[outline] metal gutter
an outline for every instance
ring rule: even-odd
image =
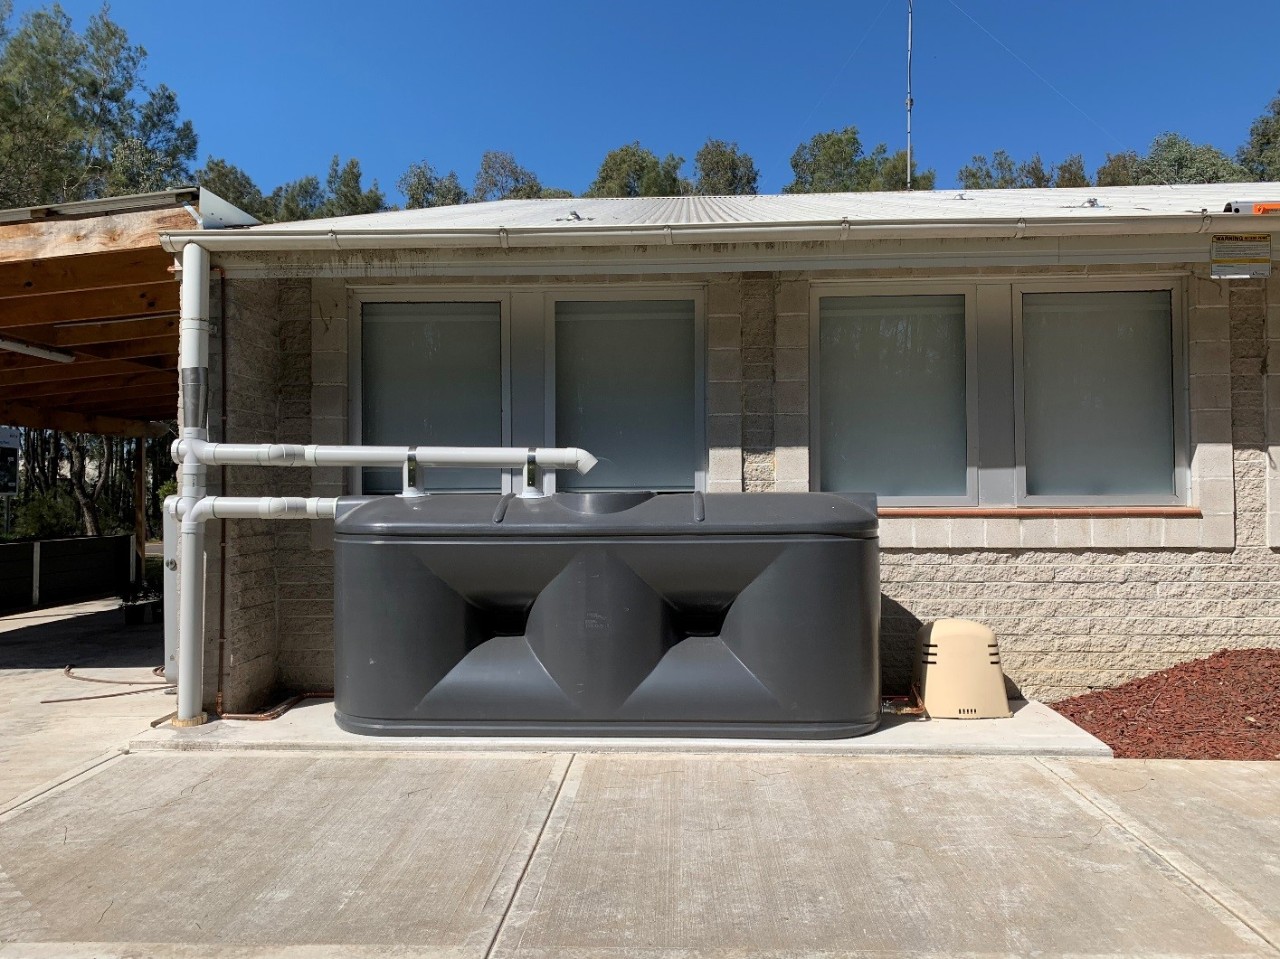
[[[580,228],[549,227],[374,230],[322,228],[275,230],[269,227],[220,232],[174,231],[161,234],[161,245],[168,251],[178,253],[186,244],[197,241],[211,251],[280,251],[421,248],[523,248],[831,241],[848,239],[1003,238],[1183,234],[1201,234],[1217,231],[1280,231],[1280,218],[1233,214],[1182,214],[1174,215],[1092,218],[1072,217],[962,220],[864,221],[852,220],[764,224],[752,223],[638,225]]]

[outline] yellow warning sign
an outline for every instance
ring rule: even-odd
[[[1271,236],[1265,234],[1214,234],[1211,240],[1211,275],[1220,278],[1248,278],[1269,277],[1271,273]]]

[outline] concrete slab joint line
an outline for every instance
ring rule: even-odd
[[[513,886],[512,891],[484,954],[484,959],[489,959],[493,954],[533,863],[537,857],[543,839],[547,832],[548,826],[556,815],[557,808],[565,791],[565,785],[573,770],[577,754],[570,754],[569,759],[561,772],[554,795],[527,857]],[[572,804],[573,792],[565,798]],[[563,818],[555,820],[559,826],[563,826]]]
[[[1246,929],[1261,942],[1280,953],[1280,923],[1275,919],[1262,914],[1189,858],[1170,848],[1152,831],[1084,781],[1062,759],[1036,758],[1037,762],[1079,798],[1111,821],[1157,859],[1163,866],[1212,902],[1214,906]]]
[[[557,852],[564,828],[574,804],[581,779],[582,764],[576,752],[570,758],[546,818],[496,929],[492,940],[484,955],[484,959],[494,959],[504,954],[517,954],[524,926],[535,912],[540,893]],[[534,890],[530,906],[519,906],[520,897],[526,883]],[[554,843],[544,856],[539,855],[544,840],[549,834]],[[515,941],[509,945],[506,940],[513,936]]]
[[[123,758],[130,751],[128,746],[121,746],[79,765],[47,782],[17,796],[0,806],[0,824],[18,810],[42,797],[65,788],[70,788],[72,783],[82,777],[101,771],[106,765]]]

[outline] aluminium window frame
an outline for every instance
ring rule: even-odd
[[[693,351],[693,438],[696,457],[692,491],[706,492],[709,463],[706,420],[707,364],[706,303],[706,283],[668,283],[670,284],[599,287],[589,285],[542,288],[544,365],[544,435],[548,446],[557,446],[555,430],[556,410],[556,306],[562,302],[625,302],[687,300],[694,304]],[[543,479],[546,492],[555,492],[555,471],[549,471]]]
[[[1029,507],[1132,506],[1184,506],[1189,502],[1190,468],[1188,336],[1185,312],[1185,280],[1164,276],[1134,277],[1047,280],[1018,280],[1011,283],[1011,311],[1013,343],[1013,388],[1015,486],[1018,506]],[[1026,484],[1025,420],[1025,377],[1023,331],[1023,295],[1043,293],[1121,293],[1126,292],[1169,292],[1172,354],[1170,359],[1173,441],[1173,491],[1169,494],[1053,494],[1029,495]]]
[[[975,507],[979,505],[979,484],[980,420],[978,364],[978,284],[976,280],[921,280],[915,281],[866,279],[855,281],[814,281],[810,286],[809,373],[809,486],[811,491],[821,491],[821,300],[825,298],[889,296],[963,296],[965,305],[965,353],[966,492],[962,495],[937,495],[877,496],[881,506],[942,507]]]
[[[348,435],[355,441],[363,442],[363,309],[366,304],[385,303],[497,303],[500,309],[501,375],[501,445],[510,445],[512,428],[511,351],[512,302],[509,292],[491,289],[389,286],[348,287]],[[355,495],[363,495],[363,469],[349,466],[345,471],[348,489]],[[517,492],[513,471],[501,470],[501,493]],[[437,490],[432,495],[465,491]]]

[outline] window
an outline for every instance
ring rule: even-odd
[[[968,492],[967,364],[965,296],[947,295],[834,297],[821,299],[819,345],[821,488],[827,490],[874,490],[884,497],[965,497]]]
[[[1172,366],[1173,347],[1170,297],[1167,291],[1028,293],[1022,296],[1022,431],[1027,496],[1122,495],[1174,496],[1175,429]]]
[[[502,328],[500,303],[364,303],[361,336],[362,378],[361,435],[365,445],[503,446],[502,393]],[[424,472],[427,490],[499,490],[502,474],[492,469],[431,469]],[[363,490],[372,493],[399,492],[403,481],[398,470],[368,469],[363,471]]]
[[[544,287],[506,287],[499,293],[371,287],[351,291],[355,306],[351,335],[351,420],[353,433],[367,445],[576,446],[590,450],[600,462],[586,477],[566,470],[546,475],[546,487],[573,490],[691,490],[705,487],[704,337],[701,287],[674,284],[663,288],[574,288],[573,297]],[[422,483],[433,491],[519,491],[524,478],[519,470],[427,468]],[[400,492],[402,480],[398,470],[351,470],[352,487],[367,493]]]
[[[933,284],[852,287],[815,286],[811,408],[811,482],[815,488],[832,491],[874,491],[889,505],[1174,505],[1186,501],[1185,372],[1179,289],[1174,283],[1116,279],[1103,288],[1086,284],[983,282],[966,288]]]
[[[702,415],[695,402],[695,309],[690,300],[650,300],[646,301],[559,301],[555,307],[554,444],[588,449],[600,460],[587,476],[561,470],[556,477],[557,488],[570,490],[633,489],[658,490],[693,490],[699,459],[697,419]]]

